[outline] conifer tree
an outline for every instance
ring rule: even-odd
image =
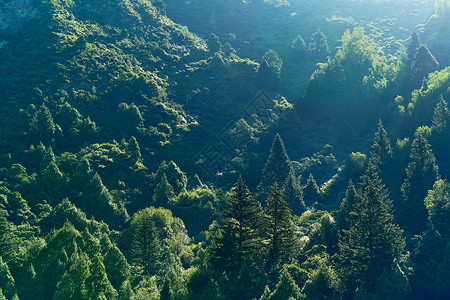
[[[403,202],[403,207],[401,210],[401,219],[403,226],[409,233],[416,234],[421,234],[426,228],[428,214],[424,202],[428,192],[439,177],[438,170],[431,147],[425,137],[421,133],[417,133],[411,147],[410,161],[406,169],[406,178],[401,187]]]
[[[122,283],[119,293],[119,300],[133,300],[134,298],[134,293],[129,280],[127,280]]]
[[[65,186],[66,182],[64,176],[57,166],[55,162],[51,161],[49,165],[42,171],[41,185],[44,191],[54,197],[58,197],[61,193]]]
[[[349,228],[352,223],[352,216],[351,212],[353,211],[353,206],[357,203],[359,202],[359,196],[357,191],[351,179],[350,178],[349,184],[346,191],[346,195],[341,204],[338,213],[338,219],[339,227],[346,230],[349,229]]]
[[[303,188],[304,201],[305,201],[306,206],[310,206],[314,204],[315,203],[320,201],[320,190],[312,174],[310,173],[306,184]]]
[[[283,198],[288,204],[294,214],[299,216],[306,210],[306,206],[303,200],[303,189],[298,178],[295,175],[292,169],[287,178],[283,186],[282,195],[283,193]]]
[[[296,56],[301,58],[306,52],[306,44],[302,37],[299,35],[297,35],[297,36],[293,41],[291,44],[291,48],[295,51]]]
[[[261,202],[265,201],[271,192],[271,188],[275,182],[282,184],[284,184],[288,178],[289,174],[294,173],[293,169],[288,156],[285,149],[284,144],[279,134],[276,134],[271,147],[269,156],[266,162],[262,172],[262,180],[258,186],[258,197]]]
[[[266,201],[264,226],[266,235],[267,254],[267,269],[270,271],[277,269],[289,261],[292,256],[295,249],[296,240],[295,231],[295,226],[292,221],[292,217],[291,212],[283,198],[276,182],[272,187],[272,193]]]
[[[109,238],[105,235],[102,240],[103,251],[104,255],[103,259],[106,271],[109,279],[111,283],[116,290],[120,289],[122,283],[130,278],[130,267],[126,259],[118,247],[109,240]]]
[[[317,29],[317,30],[312,36],[310,41],[308,45],[308,50],[310,54],[314,57],[319,58],[325,58],[330,55],[330,52],[326,36],[319,30],[321,29]]]
[[[74,188],[78,190],[82,190],[89,182],[92,178],[92,171],[90,165],[90,164],[87,158],[83,157],[79,162],[77,166],[74,174],[70,182],[70,183],[73,187]]]
[[[408,44],[407,53],[407,61],[408,65],[411,65],[418,50],[421,45],[418,35],[416,32],[413,32],[411,36],[410,43]]]
[[[275,288],[274,292],[270,294],[270,296],[266,299],[271,300],[285,300],[293,298],[294,299],[301,299],[301,290],[297,285],[292,277],[287,270],[283,270],[281,274],[280,279]]]
[[[439,180],[434,183],[433,189],[428,191],[428,195],[425,200],[425,203],[429,213],[429,220],[435,229],[444,237],[450,239],[450,185],[447,181]]]
[[[84,253],[74,252],[71,258],[71,262],[72,264],[69,269],[63,276],[60,281],[57,285],[56,291],[52,299],[56,300],[75,299],[82,299],[85,292],[86,292],[85,287],[86,281],[90,274],[89,267],[89,263],[88,259]]]
[[[141,154],[139,145],[135,137],[133,136],[132,136],[129,141],[127,145],[127,150],[130,157],[134,162],[136,162],[140,160],[142,156]]]
[[[365,174],[362,178],[360,193],[361,199],[359,203],[353,205],[354,209],[351,224],[349,230],[344,231],[344,235],[339,244],[340,253],[339,256],[340,266],[339,271],[347,289],[347,292],[350,296],[357,288],[361,286],[368,292],[372,292],[377,278],[386,269],[390,268],[393,261],[401,256],[404,248],[404,240],[402,236],[402,231],[397,224],[393,224],[393,216],[391,213],[391,206],[390,202],[387,198],[387,192],[377,175],[375,167],[369,166]]]
[[[147,209],[145,209],[135,214],[131,223],[133,232],[132,249],[134,263],[140,268],[143,275],[150,275],[154,274],[158,266],[161,251],[155,225],[153,220]]]
[[[165,174],[163,174],[159,183],[156,185],[153,196],[153,203],[159,204],[160,205],[164,205],[171,202],[172,201],[174,201],[176,197],[174,193],[173,188],[169,183]]]
[[[421,82],[423,78],[428,76],[428,74],[435,71],[439,69],[439,64],[435,58],[426,46],[422,45],[418,49],[413,61],[411,65],[411,79],[414,86],[418,86]]]
[[[86,299],[97,299],[102,296],[107,299],[117,299],[117,292],[112,286],[108,279],[101,255],[97,253],[91,261],[89,268],[90,273],[85,283],[86,289]]]
[[[55,132],[56,127],[55,126],[52,115],[46,105],[42,104],[33,117],[31,121],[30,128],[30,133],[34,141],[40,142],[47,143],[51,141]]]
[[[9,299],[11,299],[17,292],[16,286],[15,285],[15,281],[10,271],[8,266],[5,261],[3,261],[1,254],[0,257],[0,290],[2,290],[4,295]]]
[[[369,161],[369,163],[377,167],[382,176],[385,172],[390,159],[392,158],[392,150],[390,141],[388,137],[387,138],[387,133],[380,119],[378,125],[378,130],[375,134],[375,137],[372,146]]]
[[[13,228],[12,223],[8,222],[8,221],[4,216],[7,212],[0,207],[0,255],[7,264],[14,259],[16,255],[16,249],[15,236],[13,232]]]
[[[448,108],[447,103],[442,96],[440,100],[435,107],[432,122],[433,129],[437,131],[438,133],[442,133],[447,126],[447,125],[450,120],[450,112]]]
[[[228,197],[226,209],[222,212],[223,218],[223,224],[220,228],[222,234],[215,238],[215,244],[212,250],[212,254],[211,258],[216,268],[222,270],[239,272],[245,262],[261,248],[261,242],[259,238],[259,232],[261,225],[261,209],[252,196],[250,192],[240,176],[237,182],[231,191],[231,195]]]

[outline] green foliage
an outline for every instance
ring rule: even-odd
[[[321,29],[317,29],[317,30],[312,36],[310,41],[308,45],[308,50],[311,56],[312,56],[319,59],[323,59],[329,56],[330,53],[327,39],[325,35],[319,30]]]
[[[42,142],[47,144],[52,141],[56,128],[53,119],[52,115],[46,105],[42,104],[39,109],[35,113],[30,124],[30,129],[29,131],[33,141]]]
[[[292,221],[292,217],[291,212],[282,196],[277,184],[275,183],[272,187],[272,192],[266,202],[264,221],[265,242],[267,250],[267,269],[271,271],[276,270],[282,267],[284,263],[288,263],[293,256],[296,244],[295,230],[295,226]]]
[[[399,259],[402,254],[404,246],[404,239],[402,235],[402,231],[399,226],[393,223],[393,216],[390,211],[391,207],[385,188],[381,183],[376,172],[375,167],[370,166],[363,177],[360,186],[360,201],[353,205],[352,218],[349,230],[344,231],[344,235],[339,243],[339,262],[340,260],[339,271],[341,276],[347,289],[347,293],[352,294],[355,289],[361,286],[368,292],[373,292],[375,287],[375,281],[382,273],[386,269],[390,267],[394,259]]]
[[[450,238],[450,233],[449,226],[448,222],[450,214],[450,185],[447,181],[439,180],[434,183],[433,188],[428,191],[428,195],[425,199],[425,204],[428,211],[429,216],[429,220],[433,225],[434,227],[443,237]]]
[[[439,64],[435,58],[431,53],[426,46],[422,45],[419,48],[411,64],[411,79],[414,86],[421,82],[423,78],[427,76],[430,73],[439,70]]]
[[[173,188],[169,183],[165,174],[163,174],[161,178],[161,181],[156,185],[153,196],[153,203],[161,205],[174,201],[176,197],[174,193]]]
[[[312,174],[311,172],[304,187],[303,188],[303,193],[305,201],[306,206],[310,206],[320,201],[321,198],[320,189],[317,184]]]
[[[273,293],[271,293],[267,299],[271,300],[275,300],[290,299],[291,297],[295,299],[301,299],[301,293],[300,289],[295,282],[290,274],[285,269],[281,274],[279,282],[277,284]]]
[[[424,135],[419,133],[416,136],[411,146],[410,161],[406,169],[406,177],[404,182],[401,187],[403,201],[402,216],[402,223],[407,231],[416,234],[421,234],[426,228],[427,218],[428,214],[424,202],[424,200],[427,195],[428,190],[432,188],[434,183],[439,177],[438,170],[432,150],[427,140]]]
[[[372,146],[371,151],[371,155],[369,160],[369,164],[371,164],[377,167],[379,171],[382,175],[386,172],[386,168],[389,163],[392,156],[392,150],[389,138],[388,139],[387,133],[380,119],[378,126],[378,130],[375,134],[375,137]]]
[[[14,278],[12,276],[7,263],[2,259],[2,255],[0,255],[0,289],[3,293],[2,294],[9,299],[12,299],[14,295],[16,295],[17,291]]]
[[[284,144],[279,134],[277,134],[274,139],[270,151],[269,156],[265,164],[264,168],[262,172],[262,180],[258,187],[258,198],[262,201],[266,201],[266,198],[270,195],[273,184],[277,183],[281,185],[285,183],[289,176],[293,171],[290,161],[285,149]]]
[[[248,263],[251,259],[255,259],[256,253],[261,249],[262,245],[260,237],[262,224],[262,214],[260,206],[256,203],[247,187],[240,176],[227,199],[226,209],[222,212],[223,218],[220,231],[214,239],[209,258],[217,270],[223,270],[230,273],[239,271],[243,267],[244,263]]]
[[[302,187],[299,179],[295,175],[292,170],[288,176],[283,186],[282,193],[283,198],[288,204],[294,215],[300,215],[306,210],[306,206],[304,200],[303,191],[303,187]]]

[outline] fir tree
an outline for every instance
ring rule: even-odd
[[[370,165],[362,179],[360,193],[361,199],[359,203],[355,204],[352,219],[352,223],[349,230],[344,231],[344,235],[339,244],[340,251],[339,256],[340,266],[339,271],[347,288],[347,293],[351,295],[358,287],[362,286],[365,291],[372,292],[377,278],[384,270],[390,268],[393,261],[401,256],[404,248],[404,240],[402,236],[402,231],[397,224],[393,224],[393,216],[391,213],[391,206],[390,202],[387,198],[387,192],[378,177],[375,167]]]
[[[450,185],[447,181],[439,180],[434,183],[433,189],[428,191],[428,195],[425,200],[425,203],[429,213],[429,220],[435,229],[444,237],[450,239]]]
[[[407,59],[408,65],[411,65],[415,57],[418,50],[421,45],[418,35],[416,32],[413,32],[411,36],[410,42],[409,42],[407,50]]]
[[[312,174],[310,173],[306,184],[303,188],[304,201],[305,201],[306,206],[310,206],[314,204],[315,203],[320,201],[320,190]]]
[[[0,290],[2,290],[4,295],[9,299],[11,299],[17,292],[14,279],[10,272],[9,268],[5,261],[3,261],[1,254],[0,257]]]
[[[56,127],[55,126],[52,115],[46,105],[42,104],[33,117],[31,121],[30,128],[30,133],[35,141],[40,142],[47,143],[51,141],[55,132]]]
[[[386,168],[392,157],[392,150],[390,141],[388,137],[387,138],[387,133],[380,119],[378,126],[378,130],[375,134],[375,137],[372,146],[369,161],[369,163],[377,167],[382,176],[386,169]]]
[[[283,198],[288,204],[294,214],[299,216],[306,210],[306,206],[303,200],[303,189],[298,178],[295,175],[292,169],[283,186],[282,195],[283,193]]]
[[[116,290],[120,289],[123,282],[128,280],[131,276],[130,271],[130,267],[126,259],[120,250],[116,245],[111,242],[107,236],[103,236],[102,242],[104,250],[102,251],[104,254],[103,260],[108,277],[111,283]]]
[[[153,203],[159,204],[160,205],[164,205],[169,203],[175,200],[176,197],[174,193],[173,188],[169,183],[165,174],[163,174],[162,178],[161,176],[161,181],[156,185],[153,196]]]
[[[86,289],[86,299],[97,299],[102,296],[107,299],[117,299],[117,292],[112,286],[107,277],[106,271],[103,262],[102,257],[97,253],[91,261],[89,268],[90,273],[85,283]]]
[[[434,114],[433,116],[432,123],[433,129],[437,131],[438,133],[442,133],[447,126],[447,125],[450,120],[450,112],[448,108],[447,103],[441,95],[441,98],[434,110]]]
[[[424,77],[428,76],[428,74],[435,71],[439,69],[439,64],[435,58],[426,46],[422,45],[418,49],[413,61],[411,65],[411,79],[414,86],[419,85]]]
[[[158,266],[161,251],[157,234],[156,228],[151,216],[147,210],[143,210],[135,214],[131,224],[133,231],[132,249],[134,262],[140,269],[143,275],[150,275],[154,274]]]
[[[212,250],[211,258],[216,268],[221,270],[232,271],[239,271],[242,267],[244,262],[257,252],[262,247],[259,238],[259,231],[261,224],[261,209],[252,196],[250,192],[240,176],[227,201],[227,206],[223,213],[223,226],[220,227],[221,234],[215,238],[215,244]]]
[[[292,217],[291,212],[283,198],[276,182],[272,188],[272,192],[267,200],[265,210],[265,217],[264,226],[266,235],[267,253],[267,267],[269,271],[275,270],[282,266],[285,263],[289,262],[290,258],[292,257],[296,242],[295,230],[295,226],[292,221]]]
[[[56,291],[52,299],[56,300],[75,299],[83,299],[85,291],[85,282],[89,276],[90,273],[89,268],[89,261],[84,253],[79,253],[75,252],[70,259],[72,264],[68,271],[64,274],[60,281],[57,285]]]
[[[132,160],[132,161],[136,162],[140,160],[142,156],[141,154],[139,145],[135,137],[133,136],[132,136],[129,141],[127,145],[127,150],[128,154]]]
[[[338,213],[338,219],[339,227],[346,230],[349,229],[349,228],[352,223],[352,216],[351,212],[353,211],[353,206],[357,203],[359,202],[359,198],[358,193],[351,179],[350,178],[349,184],[346,191],[346,195],[341,204]]]
[[[403,202],[403,207],[401,211],[401,220],[404,227],[409,233],[416,234],[421,234],[426,228],[428,214],[424,202],[428,192],[432,188],[434,183],[439,178],[438,167],[436,164],[434,155],[428,142],[422,133],[418,133],[411,146],[410,161],[406,169],[406,178],[401,187]]]
[[[129,280],[127,280],[122,283],[119,293],[119,297],[118,300],[133,300],[134,298],[134,293]]]
[[[308,45],[308,50],[310,54],[314,57],[319,58],[325,58],[330,55],[330,53],[328,44],[326,36],[319,30],[321,29],[317,29],[317,30],[312,36],[309,44]]]
[[[89,183],[92,178],[92,172],[89,161],[88,159],[84,157],[79,162],[77,166],[74,174],[70,182],[74,189],[81,190]]]
[[[6,263],[13,261],[16,255],[16,247],[14,231],[12,225],[4,216],[7,212],[0,207],[0,255]]]
[[[283,270],[281,274],[280,279],[275,288],[274,292],[270,294],[270,296],[266,299],[271,300],[285,300],[293,298],[294,299],[301,299],[301,291],[287,270]]]
[[[271,188],[275,182],[282,184],[286,182],[288,176],[294,172],[284,146],[284,144],[279,134],[276,134],[271,147],[269,156],[265,164],[264,168],[262,172],[262,180],[258,187],[258,197],[261,201],[265,201],[271,192]]]

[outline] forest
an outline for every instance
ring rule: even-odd
[[[187,300],[426,299],[450,299],[450,100],[450,0],[53,0],[1,0],[0,13],[0,300],[103,299],[110,300]]]

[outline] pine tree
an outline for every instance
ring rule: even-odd
[[[92,172],[89,161],[88,159],[84,157],[79,162],[77,166],[74,174],[70,182],[73,188],[78,189],[76,190],[81,190],[89,183],[92,178]]]
[[[359,202],[359,196],[357,191],[351,179],[350,178],[349,184],[346,191],[346,195],[341,204],[338,213],[338,223],[340,228],[345,230],[349,229],[349,228],[352,223],[352,216],[353,206],[357,203]]]
[[[369,161],[369,163],[377,167],[379,172],[383,175],[387,169],[387,165],[392,157],[392,150],[390,141],[388,137],[387,138],[387,133],[380,119],[378,125],[378,130],[375,134],[375,137],[372,146]]]
[[[439,64],[435,58],[426,46],[422,45],[418,49],[413,61],[411,65],[411,79],[414,86],[418,86],[421,82],[423,78],[428,76],[428,74],[435,71],[439,69]]]
[[[321,29],[317,29],[317,30],[312,36],[309,44],[308,45],[308,50],[310,54],[311,55],[316,58],[325,58],[330,55],[330,52],[326,36],[319,30]]]
[[[116,290],[120,289],[122,283],[130,278],[130,267],[126,259],[118,247],[110,241],[108,237],[104,235],[102,242],[104,250],[102,251],[104,254],[103,260],[108,277],[111,283]]]
[[[411,65],[415,57],[418,50],[421,45],[418,35],[416,32],[413,32],[411,36],[410,43],[408,44],[407,53],[407,61],[408,65]]]
[[[132,136],[129,141],[127,145],[127,150],[128,154],[133,161],[136,162],[140,160],[142,156],[141,154],[139,145],[135,137],[133,136]]]
[[[41,186],[44,191],[54,197],[59,197],[65,186],[66,182],[64,176],[57,166],[55,162],[51,161],[49,165],[42,171]]]
[[[439,177],[438,170],[432,150],[425,137],[421,133],[417,133],[411,147],[410,162],[406,169],[406,178],[401,187],[403,201],[403,205],[401,219],[403,226],[409,233],[416,234],[421,234],[426,228],[428,214],[424,202],[428,192]]]
[[[289,261],[292,256],[295,249],[296,240],[295,231],[295,226],[292,221],[292,217],[291,212],[283,198],[276,182],[272,188],[272,193],[266,201],[264,226],[266,235],[267,253],[267,269],[270,271],[277,269]]]
[[[85,287],[86,281],[90,274],[89,267],[89,263],[88,259],[84,253],[75,252],[70,259],[72,264],[68,271],[64,274],[60,281],[57,285],[56,291],[52,299],[56,300],[75,299],[82,299],[85,292]]]
[[[154,274],[158,266],[161,251],[157,234],[156,228],[148,209],[145,209],[135,214],[131,223],[133,233],[132,248],[134,263],[140,268],[143,275],[150,275]]]
[[[11,299],[17,292],[14,279],[10,272],[9,268],[6,262],[4,261],[3,260],[1,254],[0,256],[0,290],[2,290],[4,295],[9,299]]]
[[[250,192],[240,176],[231,193],[227,200],[227,206],[223,213],[223,226],[220,227],[221,233],[215,240],[215,244],[212,250],[211,258],[216,268],[220,270],[224,270],[229,272],[233,271],[238,272],[242,267],[244,262],[254,255],[261,247],[259,236],[258,237],[261,224],[261,209],[252,196]]]
[[[441,95],[441,98],[434,110],[434,114],[433,116],[432,123],[433,129],[437,131],[438,133],[442,133],[447,126],[447,125],[450,120],[450,112],[448,108],[447,103]]]
[[[306,210],[306,206],[303,200],[303,189],[298,178],[295,175],[292,169],[283,186],[282,195],[283,193],[283,198],[288,204],[294,214],[299,216]]]
[[[290,174],[294,172],[284,146],[284,144],[279,134],[276,134],[271,147],[269,156],[265,164],[262,174],[263,177],[262,180],[258,186],[258,197],[261,202],[265,201],[271,192],[271,188],[275,182],[282,184],[286,182],[286,180]]]
[[[175,196],[173,188],[169,183],[165,174],[163,174],[159,183],[156,185],[153,196],[153,203],[161,205],[165,205],[175,200],[176,196]]]
[[[16,248],[15,237],[12,224],[4,217],[5,211],[0,206],[0,255],[6,263],[13,261],[16,255]]]
[[[117,292],[112,286],[108,279],[101,255],[97,253],[91,261],[89,268],[90,273],[85,283],[86,289],[86,298],[91,299],[97,299],[102,296],[108,299],[117,299]]]
[[[320,190],[312,174],[310,173],[306,184],[303,188],[304,201],[305,201],[306,206],[310,206],[314,204],[315,203],[320,201]]]
[[[34,141],[40,142],[47,143],[51,141],[55,132],[56,127],[55,126],[52,115],[46,105],[42,104],[33,117],[31,121],[30,128],[30,133]]]
[[[133,300],[134,298],[134,293],[129,280],[127,280],[122,283],[119,293],[119,300]]]
[[[362,178],[360,193],[361,199],[359,203],[353,205],[354,209],[352,213],[352,223],[349,230],[344,231],[344,235],[339,244],[340,253],[339,256],[340,266],[339,271],[347,289],[347,293],[351,295],[356,289],[361,286],[368,292],[372,292],[377,278],[386,269],[390,268],[393,261],[401,256],[404,248],[404,240],[402,236],[402,231],[397,224],[393,224],[393,216],[391,213],[391,206],[390,202],[387,198],[387,192],[377,175],[375,167],[369,166],[365,174]]]
[[[271,300],[286,300],[291,298],[296,299],[301,299],[301,291],[287,270],[283,270],[281,274],[280,279],[276,286],[274,292],[266,299]]]
[[[425,203],[429,213],[429,220],[435,229],[444,237],[450,239],[450,185],[447,181],[441,180],[437,180],[433,186],[433,189],[428,191],[428,195],[425,200]]]

